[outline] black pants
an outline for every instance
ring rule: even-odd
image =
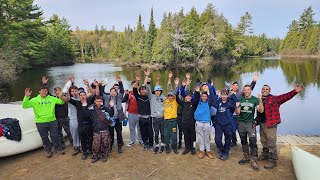
[[[178,142],[181,143],[182,139],[184,132],[183,134],[182,119],[182,115],[178,115],[177,118],[178,132]]]
[[[93,132],[92,125],[90,124],[80,124],[79,122],[78,131],[79,135],[81,144],[82,150],[84,153],[91,153],[92,151]]]
[[[57,116],[58,125],[59,129],[59,138],[61,145],[64,145],[64,139],[62,131],[62,127],[63,128],[67,135],[69,139],[70,144],[72,145],[73,143],[72,136],[70,132],[69,119],[69,117],[58,118]]]
[[[109,127],[110,134],[111,138],[111,147],[112,147],[114,143],[114,138],[115,132],[116,130],[117,136],[117,142],[118,146],[123,146],[122,128],[122,123],[119,119],[115,119],[115,126],[113,127]]]
[[[161,142],[164,143],[164,118],[154,118],[153,116],[152,120],[152,124],[154,136],[154,140],[156,145],[160,144],[159,143],[159,132],[161,137]]]
[[[238,142],[237,141],[237,138],[236,133],[239,127],[238,126],[239,116],[238,115],[234,115],[233,118],[235,122],[236,126],[236,128],[232,133],[232,137],[231,141],[234,143]]]
[[[183,131],[185,144],[185,148],[190,150],[195,147],[193,147],[193,142],[197,141],[196,140],[195,124],[190,124],[182,123],[182,129]]]
[[[151,118],[141,118],[140,116],[139,121],[139,123],[142,139],[145,145],[147,145],[151,147],[152,145],[153,147],[153,132]]]
[[[50,133],[50,137],[55,149],[59,151],[62,150],[61,145],[59,139],[58,127],[58,123],[55,119],[55,121],[44,123],[36,123],[36,126],[42,140],[44,149],[47,151],[45,152],[51,152],[51,143],[48,137],[49,131]]]

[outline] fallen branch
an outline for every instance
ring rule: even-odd
[[[148,175],[145,177],[148,178],[149,177],[157,171],[159,169],[156,169],[153,171]]]

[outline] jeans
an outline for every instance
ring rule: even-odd
[[[60,151],[62,148],[59,139],[58,127],[58,123],[55,119],[55,121],[44,123],[36,123],[36,126],[42,140],[44,149],[47,151],[45,152],[51,152],[51,143],[48,137],[49,132],[50,133],[50,137],[53,144],[56,150]]]

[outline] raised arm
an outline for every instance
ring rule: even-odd
[[[156,77],[156,81],[155,85],[160,85],[160,83],[161,75],[159,74],[158,73]]]
[[[259,77],[258,73],[255,73],[253,77],[253,79],[250,85],[251,89],[253,90],[256,84],[256,82],[259,78]]]
[[[119,92],[122,94],[124,94],[124,88],[120,75],[116,75],[116,79],[119,85]]]
[[[200,86],[196,86],[195,88],[194,97],[194,104],[197,106],[199,104],[200,98]]]
[[[287,93],[281,95],[275,96],[275,100],[278,104],[282,104],[291,99],[297,94],[304,90],[304,88],[301,84],[300,86],[296,86],[295,89]]]
[[[33,101],[35,100],[31,99],[30,101],[30,97],[32,93],[33,92],[29,89],[31,88],[26,88],[25,90],[25,94],[22,104],[22,108],[24,108],[24,109],[33,107]]]
[[[167,85],[167,91],[169,92],[173,91],[172,82],[172,80],[173,74],[171,70],[169,73]]]
[[[53,96],[50,92],[49,89],[48,82],[49,80],[44,74],[41,79],[42,81],[42,85],[46,86],[47,88],[48,86],[48,95]]]
[[[139,77],[141,76],[136,76],[136,80],[134,84],[133,85],[133,92],[136,99],[140,97],[139,92],[138,94],[138,90],[137,87],[138,89],[138,85],[139,83],[141,78]]]

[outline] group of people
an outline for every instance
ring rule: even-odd
[[[43,142],[44,149],[48,158],[52,157],[51,144],[48,138],[49,131],[51,140],[58,154],[64,154],[64,141],[62,127],[66,132],[70,142],[74,146],[73,156],[77,155],[81,149],[83,161],[90,155],[92,164],[99,160],[107,161],[114,143],[115,130],[117,135],[118,153],[122,153],[122,148],[124,144],[122,134],[122,122],[128,120],[130,132],[130,142],[126,145],[131,148],[136,142],[136,137],[142,146],[144,151],[150,149],[155,153],[172,153],[179,154],[178,149],[182,149],[182,136],[185,144],[183,155],[190,153],[196,156],[196,141],[199,145],[199,159],[206,157],[214,158],[210,144],[212,130],[214,126],[215,142],[218,150],[217,157],[222,160],[227,160],[231,147],[237,144],[236,132],[238,131],[242,145],[243,157],[238,164],[245,164],[250,163],[254,170],[259,170],[258,160],[267,160],[268,162],[263,168],[271,169],[277,166],[278,155],[276,145],[276,136],[277,126],[281,121],[279,109],[281,104],[289,100],[304,89],[302,85],[297,86],[290,92],[278,96],[270,95],[271,88],[267,85],[263,85],[261,92],[257,98],[251,94],[259,77],[255,74],[250,85],[245,85],[241,91],[237,81],[230,84],[226,82],[226,89],[216,90],[212,81],[202,82],[197,78],[194,90],[191,90],[191,74],[187,73],[184,80],[177,78],[173,79],[173,73],[169,72],[167,87],[167,94],[163,95],[163,89],[160,85],[161,75],[157,75],[154,82],[155,86],[151,88],[150,70],[146,70],[144,81],[138,75],[131,83],[133,89],[125,91],[120,76],[116,75],[117,84],[113,85],[109,92],[105,92],[106,82],[96,80],[91,84],[85,79],[86,90],[74,85],[74,77],[70,77],[68,82],[64,88],[54,87],[54,95],[49,94],[48,79],[43,76],[38,96],[30,99],[31,93],[30,88],[26,88],[22,106],[26,108],[33,108],[35,113],[36,125]],[[256,125],[260,125],[260,137],[263,148],[262,153],[258,156]],[[122,102],[126,104],[123,110]]]

